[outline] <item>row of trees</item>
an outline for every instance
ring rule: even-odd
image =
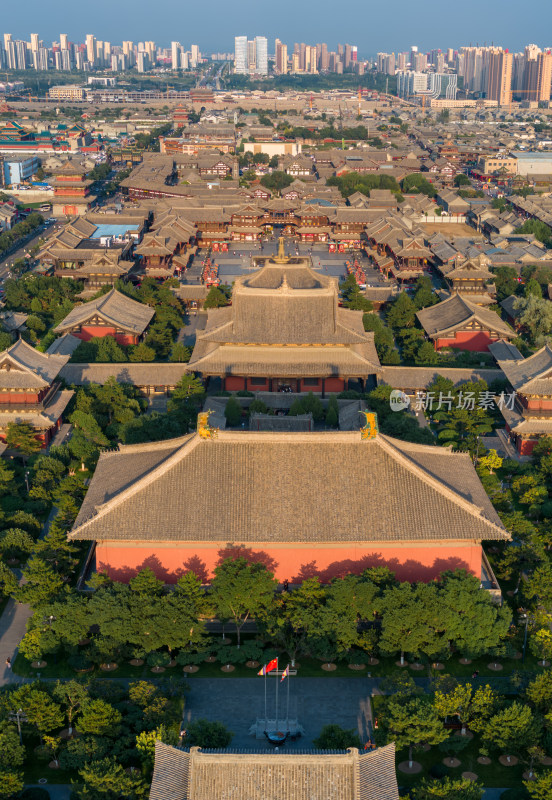
[[[3,231],[0,235],[0,254],[1,254],[13,247],[27,236],[37,230],[43,224],[43,218],[38,212],[33,212],[23,221],[17,223],[9,230]]]
[[[360,575],[347,575],[324,586],[318,578],[308,578],[295,590],[279,592],[272,572],[263,564],[239,556],[222,559],[207,592],[203,591],[200,578],[191,571],[184,574],[170,593],[163,592],[163,584],[147,567],[126,585],[113,582],[99,574],[90,582],[95,591],[91,596],[67,590],[57,576],[42,569],[35,579],[35,564],[26,573],[28,583],[14,591],[16,597],[31,603],[35,611],[19,650],[32,661],[63,648],[68,654],[85,656],[92,664],[113,661],[118,657],[145,657],[152,654],[181,652],[181,663],[199,661],[218,648],[206,633],[204,620],[213,617],[235,625],[237,652],[240,648],[242,626],[254,618],[262,640],[286,653],[292,661],[301,652],[331,660],[338,657],[354,661],[378,653],[431,661],[449,658],[454,650],[469,658],[508,652],[511,616],[508,607],[498,608],[479,587],[479,580],[464,572],[444,573],[441,581],[421,584],[398,583],[386,567],[371,568]],[[228,647],[223,658],[232,660]],[[78,644],[87,641],[84,651]]]

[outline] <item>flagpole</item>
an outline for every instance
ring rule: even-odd
[[[276,732],[278,729],[278,688],[279,680],[277,679],[276,682]],[[277,674],[279,670],[278,663],[277,665],[276,672]],[[279,677],[276,673],[277,678]]]
[[[264,676],[265,679],[264,684],[264,725],[265,731],[267,728],[267,673],[265,669]]]
[[[287,678],[287,694],[286,715],[286,733],[289,729],[289,698],[290,690],[289,692],[290,680],[290,676],[288,673]]]

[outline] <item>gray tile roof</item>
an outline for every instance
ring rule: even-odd
[[[74,539],[105,540],[216,542],[369,542],[507,539],[507,535],[478,478],[468,454],[454,453],[439,447],[410,444],[380,435],[373,440],[361,441],[359,432],[313,433],[265,433],[220,431],[216,440],[204,440],[196,434],[167,442],[129,446],[103,453],[70,537]]]
[[[484,329],[498,333],[505,338],[510,338],[515,335],[514,331],[492,310],[473,304],[463,295],[455,293],[450,298],[435,305],[421,310],[416,315],[420,323],[426,332],[432,339],[447,333],[465,329],[467,324],[474,321],[482,325]]]
[[[155,752],[155,764],[149,800],[229,800],[234,797],[238,800],[398,800],[399,796],[395,770],[395,744],[390,744],[368,753],[359,753],[355,747],[346,752],[326,753],[322,751],[249,753],[211,752],[193,748],[188,752],[157,742]]]
[[[114,289],[92,301],[76,306],[54,330],[61,333],[68,331],[77,326],[84,324],[94,316],[99,316],[106,323],[137,334],[142,334],[155,314],[155,310],[149,306],[138,302]]]
[[[499,363],[514,390],[528,394],[541,394],[552,395],[552,349],[548,344],[529,357],[519,360],[504,360]]]
[[[21,339],[0,354],[0,388],[21,389],[41,389],[51,385],[63,366],[67,363],[69,356],[43,354]]]
[[[175,386],[187,371],[187,363],[173,363],[157,362],[134,363],[67,363],[60,372],[60,376],[70,385],[83,385],[94,383],[102,385],[111,377],[115,377],[118,383],[126,383],[140,387],[149,387],[158,386],[167,388]]]

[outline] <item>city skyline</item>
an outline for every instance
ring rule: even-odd
[[[259,4],[249,0],[242,0],[239,11],[245,24],[237,20],[229,26],[226,5],[219,0],[214,0],[208,11],[202,7],[189,7],[180,24],[175,0],[158,0],[155,14],[145,21],[152,8],[142,0],[120,0],[116,6],[106,0],[97,0],[93,20],[78,5],[64,8],[62,28],[71,41],[84,41],[87,33],[93,33],[95,37],[112,41],[154,39],[162,46],[169,46],[174,39],[184,42],[194,40],[203,51],[231,50],[234,36],[246,35],[250,38],[260,34],[267,37],[271,53],[276,37],[289,44],[292,39],[300,41],[327,41],[332,50],[342,40],[350,39],[353,28],[361,57],[373,56],[377,50],[408,50],[414,43],[424,50],[436,47],[459,47],[463,44],[498,44],[515,51],[531,41],[544,48],[550,44],[546,19],[552,20],[549,3],[545,0],[528,0],[533,13],[521,15],[513,26],[508,11],[520,8],[511,0],[490,0],[483,5],[475,0],[466,0],[462,14],[452,27],[444,15],[427,16],[419,4],[414,6],[405,0],[397,0],[392,9],[352,0],[345,16],[333,19],[329,30],[325,14],[313,19],[308,7],[303,9],[289,0],[281,0],[278,16],[266,7],[264,13],[259,13]],[[60,31],[59,20],[49,7],[35,0],[30,0],[23,8],[12,7],[3,22],[3,29],[17,38],[26,38],[36,30],[47,44],[58,40]]]

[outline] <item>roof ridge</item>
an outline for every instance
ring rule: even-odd
[[[503,534],[505,529],[500,527],[493,522],[485,515],[484,510],[464,498],[451,488],[440,482],[429,473],[426,469],[409,458],[407,454],[393,443],[397,441],[380,433],[376,439],[387,452],[412,473],[422,478],[426,484],[458,505],[473,516],[479,519],[483,519]]]

